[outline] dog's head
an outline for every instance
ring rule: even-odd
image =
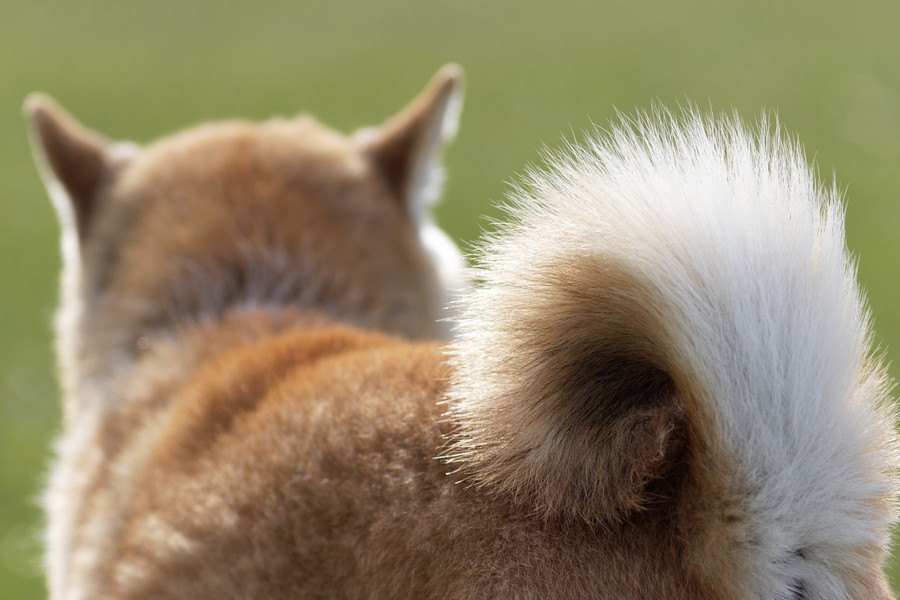
[[[64,369],[89,374],[115,357],[132,354],[163,328],[211,316],[236,305],[298,305],[366,328],[375,328],[414,338],[444,334],[441,319],[449,294],[463,284],[460,255],[453,243],[434,224],[428,210],[439,193],[442,175],[439,160],[442,147],[454,133],[461,101],[461,70],[453,65],[440,70],[421,95],[387,123],[345,136],[306,116],[255,123],[229,122],[202,125],[144,146],[112,142],[77,123],[47,96],[31,95],[25,105],[37,159],[63,225],[64,294],[59,326]]]

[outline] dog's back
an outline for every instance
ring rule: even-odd
[[[478,289],[463,296],[456,340],[448,347],[424,340],[442,334],[446,300],[464,287],[460,256],[427,214],[440,182],[437,155],[455,126],[460,74],[452,67],[442,71],[420,97],[386,125],[344,137],[308,119],[203,126],[142,148],[110,142],[78,126],[45,98],[28,102],[40,159],[64,220],[64,295],[58,323],[67,424],[48,494],[48,569],[55,598],[764,598],[891,598],[880,566],[893,513],[894,457],[883,370],[869,358],[867,321],[844,245],[838,201],[818,188],[798,152],[764,131],[757,140],[735,124],[665,117],[620,130],[535,180],[513,211],[513,224],[485,249]]]

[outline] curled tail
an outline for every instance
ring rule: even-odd
[[[511,223],[485,244],[476,276],[482,284],[465,299],[451,358],[455,368],[449,407],[458,428],[447,456],[470,482],[550,516],[612,523],[669,497],[679,515],[691,512],[692,532],[678,532],[694,545],[712,548],[708,540],[720,540],[774,590],[799,571],[817,577],[824,591],[832,580],[822,565],[840,562],[833,553],[850,547],[882,553],[893,514],[896,464],[886,371],[871,355],[869,320],[843,234],[843,210],[837,190],[819,185],[796,144],[784,141],[774,125],[750,131],[734,120],[714,120],[690,113],[681,117],[657,114],[626,123],[555,160],[551,172],[532,174],[511,205]]]

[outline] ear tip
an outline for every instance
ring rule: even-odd
[[[465,78],[465,73],[463,68],[457,63],[448,63],[439,69],[434,78],[435,82],[442,87],[450,89],[458,89],[463,85]]]
[[[28,121],[39,127],[44,127],[50,121],[57,120],[57,116],[63,113],[59,104],[50,96],[42,92],[33,92],[27,95],[23,103],[23,114]]]
[[[23,113],[28,117],[32,117],[50,110],[57,103],[47,93],[36,91],[28,94],[25,98],[23,104]]]

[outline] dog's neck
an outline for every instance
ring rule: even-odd
[[[89,406],[95,406],[103,410],[123,401],[123,397],[139,393],[143,385],[176,385],[201,366],[214,360],[226,353],[266,337],[297,329],[314,329],[337,325],[340,321],[314,310],[307,310],[297,307],[249,307],[236,305],[213,315],[158,327],[137,337],[131,331],[99,335],[88,322],[81,325],[78,338],[71,340],[74,345],[70,364],[63,364],[63,374],[67,388],[65,397],[79,406],[65,407],[66,419]]]

